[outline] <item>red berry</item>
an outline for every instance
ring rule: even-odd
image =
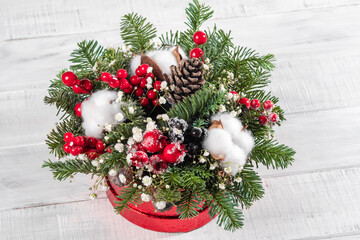
[[[146,75],[147,73],[147,72],[149,65],[145,64],[143,64],[138,67],[139,71],[139,74],[141,75],[136,74],[141,77],[142,77]]]
[[[72,72],[69,71],[62,74],[62,82],[67,86],[73,86],[76,82],[78,80],[76,75]]]
[[[76,156],[82,153],[83,152],[83,148],[79,146],[75,147],[74,146],[71,150],[71,154],[74,156]]]
[[[165,159],[163,155],[161,154],[158,154],[154,155],[149,158],[149,162],[150,164],[153,168],[153,173],[158,174],[163,172],[168,168],[168,164]]]
[[[277,122],[279,118],[277,114],[275,113],[271,113],[270,115],[269,113],[268,119],[269,117],[269,121],[273,123]]]
[[[83,93],[83,89],[79,86],[80,84],[80,80],[77,80],[76,85],[75,83],[72,87],[73,91],[77,94],[82,94]]]
[[[120,84],[120,81],[117,79],[111,79],[109,82],[109,86],[113,88],[118,88]]]
[[[74,136],[71,132],[68,132],[64,134],[64,140],[67,144],[68,143],[73,140]]]
[[[126,70],[124,69],[119,69],[117,72],[117,77],[118,79],[125,78],[129,75],[128,74]]]
[[[204,53],[203,52],[200,48],[195,48],[191,50],[190,53],[190,58],[200,58],[202,57]]]
[[[81,147],[85,145],[85,140],[82,136],[78,136],[74,138],[73,141],[76,146],[81,146]]]
[[[142,151],[136,151],[131,158],[133,165],[137,167],[144,167],[148,161],[148,157],[146,153]]]
[[[205,33],[201,31],[196,31],[198,32],[195,32],[193,36],[193,41],[196,43],[194,44],[201,45],[203,44],[206,43],[207,39],[207,37]]]
[[[154,130],[145,132],[142,144],[148,152],[154,153],[157,152],[161,151],[166,145],[166,139],[167,139],[160,130],[156,129]]]
[[[259,117],[259,121],[260,125],[265,125],[268,121],[267,117],[263,115]]]
[[[135,95],[135,96],[139,97],[143,96],[144,92],[144,89],[140,88],[137,88],[134,93]]]
[[[75,114],[79,117],[81,117],[81,103],[77,103],[75,106]]]
[[[156,92],[153,90],[149,90],[147,93],[147,97],[151,100],[153,100],[157,98]]]
[[[171,143],[166,146],[163,153],[166,161],[172,163],[177,163],[183,161],[184,158],[186,153],[184,150],[184,145],[181,145],[177,143]]]
[[[92,91],[93,87],[93,85],[91,81],[87,79],[81,79],[83,80],[78,80],[75,85],[72,86],[73,91],[78,94],[89,93]]]
[[[160,91],[161,87],[161,81],[155,81],[153,85],[154,89],[157,89],[155,90]]]
[[[103,152],[105,148],[105,147],[102,141],[101,140],[97,142],[96,145],[96,150],[100,152]]]
[[[140,77],[141,75],[141,71],[139,67],[135,70],[135,74]]]
[[[129,86],[133,86],[125,79],[123,79],[122,81],[121,79],[120,88],[120,89],[124,90],[125,89],[131,87]]]
[[[135,75],[134,74],[131,78],[130,76],[130,83],[134,86],[138,86],[141,80],[139,76]]]
[[[263,103],[263,108],[266,110],[271,110],[273,107],[274,106],[272,101],[268,100]]]
[[[96,151],[95,149],[90,149],[86,154],[87,157],[91,160],[93,160],[99,156],[99,155]]]
[[[63,147],[63,149],[66,153],[70,153],[71,152],[71,148],[69,144],[67,143],[65,143]]]
[[[149,105],[150,103],[149,99],[144,97],[140,99],[140,102],[141,106],[145,107]]]
[[[133,90],[134,89],[132,85],[131,85],[127,88],[123,89],[123,90],[125,93],[130,94]]]
[[[252,101],[251,99],[250,105],[252,109],[258,109],[259,108],[261,104],[259,100],[257,99],[253,99]]]
[[[149,77],[153,79],[154,77],[153,73],[151,72],[149,73],[147,73],[147,77]]]
[[[239,101],[239,103],[245,105],[248,109],[250,106],[250,101],[246,98],[241,98]]]
[[[96,147],[97,139],[93,137],[88,137],[87,140],[88,145],[93,148],[95,148]]]
[[[112,147],[108,147],[106,150],[107,153],[112,153],[113,150]]]
[[[154,106],[155,107],[161,106],[160,105],[158,101],[158,99],[154,99],[153,101],[152,99],[152,103]]]
[[[147,80],[145,78],[141,78],[140,84],[138,85],[142,88],[145,88],[147,84]]]
[[[101,80],[104,82],[108,82],[113,79],[113,77],[110,73],[106,72],[103,72],[101,75]]]

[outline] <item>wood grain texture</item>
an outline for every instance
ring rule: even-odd
[[[319,172],[265,179],[266,196],[249,210],[245,210],[246,223],[243,229],[234,233],[226,232],[213,221],[204,227],[188,233],[160,233],[142,229],[130,223],[114,213],[112,208],[107,199],[100,199],[93,201],[85,201],[66,204],[59,204],[33,208],[25,208],[16,210],[0,212],[0,239],[84,239],[88,240],[95,239],[209,239],[266,239],[270,240],[291,239],[317,239],[333,237],[353,237],[349,239],[359,238],[360,228],[358,219],[360,208],[357,201],[360,197],[360,168],[350,168]]]

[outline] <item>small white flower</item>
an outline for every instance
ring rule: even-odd
[[[128,145],[130,146],[134,144],[135,142],[133,138],[131,137],[130,137],[127,142]]]
[[[166,81],[162,81],[160,86],[160,90],[165,90],[165,89],[167,86],[167,82]]]
[[[209,69],[209,65],[207,64],[203,64],[203,67],[204,71],[208,71]]]
[[[152,67],[148,67],[147,69],[147,73],[151,73],[153,70],[153,68]]]
[[[79,154],[78,157],[78,159],[83,160],[85,160],[85,154]]]
[[[94,192],[93,194],[90,194],[89,197],[90,200],[94,200],[98,197],[97,196]]]
[[[109,139],[108,135],[107,137],[106,135],[104,138],[105,141],[108,141]]]
[[[118,98],[115,99],[116,104],[117,103],[121,103],[122,101],[122,99],[118,97]]]
[[[143,139],[143,135],[141,133],[137,133],[133,135],[133,139],[137,142],[141,142]]]
[[[152,121],[152,118],[148,117],[147,117],[145,121],[148,122]]]
[[[150,186],[152,183],[152,178],[148,176],[144,176],[146,177],[143,177],[142,182],[146,187]]]
[[[152,172],[154,169],[152,165],[146,165],[146,169],[147,168],[149,172]]]
[[[147,80],[147,84],[152,84],[153,83],[153,79],[150,77],[149,77],[145,80]]]
[[[169,116],[166,114],[162,114],[162,118],[164,121],[168,121],[169,120]]]
[[[132,164],[132,159],[130,159],[134,156],[130,153],[129,154],[128,153],[126,157],[127,163],[130,167]]]
[[[104,158],[102,157],[99,158],[99,163],[103,164],[104,162]]]
[[[232,170],[230,166],[225,168],[224,169],[224,170],[227,174],[231,173]]]
[[[220,189],[225,190],[225,184],[224,183],[220,183],[219,186]]]
[[[120,143],[118,143],[114,145],[115,150],[120,151],[118,152],[122,152],[124,149],[124,144]]]
[[[205,58],[205,60],[204,60],[206,64],[210,63],[210,59],[209,58]]]
[[[219,112],[225,112],[226,111],[226,107],[224,105],[220,105]]]
[[[150,83],[147,83],[146,86],[147,89],[150,89],[154,86]]]
[[[123,121],[125,117],[124,116],[121,112],[117,113],[115,116],[115,120],[119,122]]]
[[[229,92],[229,93],[226,94],[226,98],[229,100],[233,99],[233,94]]]
[[[217,167],[216,166],[215,164],[210,164],[210,165],[209,169],[212,170],[213,170]]]
[[[151,196],[145,193],[142,193],[141,196],[141,200],[144,202],[149,202],[151,200]]]
[[[129,107],[128,110],[130,114],[134,114],[134,108],[133,107]]]
[[[137,187],[138,186],[135,182],[133,185],[133,187]]]
[[[200,164],[201,163],[205,163],[206,161],[206,159],[202,157],[199,159]]]
[[[238,177],[234,180],[239,183],[242,182],[242,178],[240,177]]]
[[[234,78],[234,74],[232,72],[228,72],[228,77],[229,79],[233,79]]]
[[[121,172],[118,176],[121,183],[125,184],[126,183],[126,179],[125,174],[124,176]]]
[[[98,167],[99,165],[99,161],[95,160],[91,161],[91,163],[94,167]]]
[[[156,204],[155,204],[157,209],[159,209],[160,210],[165,208],[166,206],[166,202],[164,201],[158,201],[160,202],[156,202]]]
[[[233,94],[233,100],[236,101],[241,97],[237,94]]]
[[[111,176],[115,176],[116,174],[117,173],[115,169],[112,169],[107,173]]]
[[[159,103],[162,104],[166,104],[166,99],[164,97],[160,97],[159,99]]]
[[[146,126],[146,131],[151,131],[155,129],[156,129],[157,126],[155,122],[153,121],[149,121]]]
[[[132,133],[135,134],[142,134],[142,129],[137,127],[133,127],[132,129]]]
[[[171,91],[174,91],[175,89],[175,85],[173,84],[172,83],[169,87]]]
[[[208,155],[209,157],[209,152],[205,150],[203,154],[203,156],[207,157]]]
[[[117,93],[118,97],[118,98],[122,99],[122,98],[124,94],[124,92],[123,91],[120,91]]]
[[[234,111],[231,111],[230,114],[230,116],[234,117],[238,114]]]
[[[171,187],[168,185],[166,185],[165,188],[168,189]]]
[[[109,132],[112,130],[112,124],[108,124],[104,126],[104,129]]]

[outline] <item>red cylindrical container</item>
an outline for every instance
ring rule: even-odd
[[[129,221],[139,226],[150,230],[162,232],[188,232],[203,226],[212,220],[209,216],[207,207],[199,211],[199,214],[195,217],[191,219],[186,219],[182,220],[176,213],[176,207],[174,206],[171,210],[164,212],[156,212],[151,202],[147,202],[135,206],[130,204],[128,209],[126,209],[120,214]],[[109,190],[107,191],[107,195],[109,200],[115,208],[116,205],[115,201],[121,201],[116,197],[118,193],[121,188],[117,186],[110,181],[106,181],[108,182]]]

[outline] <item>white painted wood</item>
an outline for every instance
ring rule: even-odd
[[[245,210],[245,225],[243,229],[233,233],[224,231],[213,221],[204,227],[189,233],[160,233],[142,229],[128,222],[113,212],[112,207],[107,199],[90,200],[65,204],[60,204],[31,208],[26,208],[0,212],[0,239],[82,239],[86,240],[97,239],[211,239],[266,239],[270,240],[289,239],[326,239],[333,236],[339,239],[359,239],[360,234],[359,223],[360,207],[357,202],[360,197],[360,167],[288,176],[265,179],[266,196],[249,210]]]
[[[181,23],[185,16],[184,10],[190,1],[177,1],[173,0],[169,1],[161,0],[151,1],[141,0],[136,2],[127,0],[119,1],[114,0],[105,2],[80,0],[60,2],[55,0],[48,1],[42,0],[34,2],[30,2],[25,0],[20,0],[6,1],[1,1],[0,18],[0,40],[19,39],[33,37],[53,36],[65,34],[92,32],[118,29],[121,16],[129,12],[135,11],[143,15],[155,24],[161,24],[165,23],[172,25],[180,20]],[[206,2],[215,10],[214,19],[219,19],[261,15],[275,14],[285,12],[320,8],[326,8],[338,6],[356,5],[359,2],[355,0],[340,0],[336,1],[322,0],[308,1],[304,0],[298,1],[294,1],[278,0],[269,2],[265,0],[257,1],[247,1],[243,0],[239,1],[224,0],[224,1],[211,0]]]

